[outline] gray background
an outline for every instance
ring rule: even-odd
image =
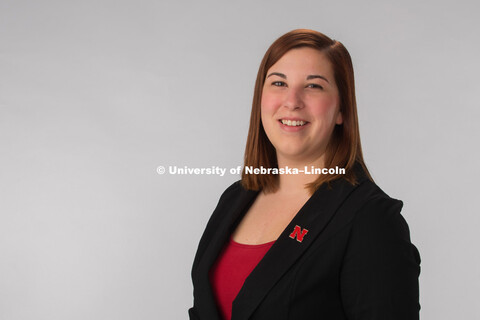
[[[181,176],[155,173],[158,165],[236,167],[242,163],[256,71],[266,49],[278,36],[294,28],[313,28],[343,42],[354,58],[361,133],[366,161],[377,183],[391,196],[404,200],[403,214],[410,226],[412,240],[422,255],[421,293],[422,319],[479,319],[478,294],[480,290],[478,214],[478,146],[480,46],[478,39],[478,5],[473,1],[241,1],[190,1],[17,1],[0,0],[0,320],[40,319],[185,319],[192,300],[190,269],[198,241],[222,191],[239,176]]]

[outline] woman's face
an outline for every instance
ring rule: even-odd
[[[267,73],[262,93],[261,106],[261,120],[268,138],[275,148],[279,165],[283,165],[287,163],[304,164],[319,164],[319,161],[323,161],[323,155],[335,125],[342,123],[342,115],[339,110],[339,96],[332,67],[330,63],[323,53],[313,48],[299,48],[290,50],[269,69]]]

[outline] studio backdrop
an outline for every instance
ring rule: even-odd
[[[256,72],[267,46],[284,33],[297,28],[315,29],[343,43],[351,54],[354,65],[361,138],[366,163],[376,182],[389,196],[405,201],[402,213],[410,227],[411,237],[422,257],[420,284],[421,319],[480,319],[477,299],[480,288],[478,191],[478,144],[480,55],[478,1],[141,1],[48,1],[0,0],[0,320],[76,320],[185,319],[192,302],[191,267],[200,236],[223,190],[241,177],[231,169],[242,165]],[[214,168],[207,174],[171,172],[171,168]]]

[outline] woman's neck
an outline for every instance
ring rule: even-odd
[[[278,158],[278,168],[298,169],[299,173],[288,174],[288,173],[279,175],[279,188],[276,192],[289,194],[296,193],[304,193],[309,191],[304,187],[309,183],[314,182],[319,176],[319,174],[305,173],[305,169],[309,170],[310,173],[312,167],[318,168],[322,168],[324,164],[324,159],[323,155],[315,160],[300,161],[296,161],[291,159]]]

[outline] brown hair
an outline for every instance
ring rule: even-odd
[[[294,48],[307,47],[316,49],[325,54],[333,68],[335,81],[338,88],[343,123],[335,126],[325,153],[325,168],[336,167],[345,168],[345,174],[320,175],[315,181],[306,185],[312,195],[321,185],[342,177],[353,184],[357,184],[357,177],[354,172],[353,168],[356,162],[362,167],[366,176],[373,181],[364,162],[361,147],[355,93],[353,64],[350,55],[345,47],[339,41],[333,40],[319,32],[306,29],[298,29],[289,32],[277,39],[267,50],[260,65],[256,80],[251,113],[250,124],[245,152],[244,166],[271,168],[278,168],[275,148],[268,139],[261,122],[261,98],[267,70],[274,64],[286,53]],[[245,189],[258,190],[263,189],[267,192],[275,192],[278,188],[278,175],[268,174],[246,174],[243,169],[241,183]]]

